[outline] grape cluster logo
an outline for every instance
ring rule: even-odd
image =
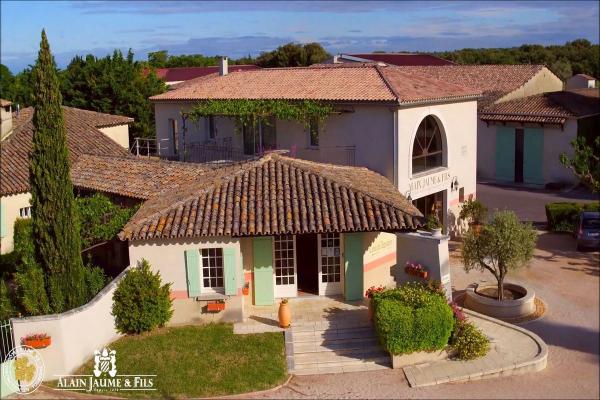
[[[36,350],[28,346],[21,345],[14,348],[6,355],[2,372],[5,382],[13,392],[20,394],[28,394],[34,392],[41,384],[44,378],[45,366],[41,354]]]

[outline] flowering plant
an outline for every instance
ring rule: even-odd
[[[366,290],[368,291],[365,292],[365,296],[370,299],[372,299],[373,298],[375,294],[383,292],[385,289],[385,287],[380,285],[381,286],[374,287],[376,286],[372,286]]]
[[[452,300],[449,304],[451,307],[453,312],[454,318],[455,318],[457,322],[462,322],[466,320],[466,317],[464,313],[460,307],[453,301]]]
[[[413,263],[409,261],[407,261],[405,265],[405,268],[409,269],[416,272],[419,271],[425,271],[426,269],[421,264],[417,263]]]
[[[48,338],[50,336],[45,333],[40,333],[36,334],[31,334],[24,337],[23,340],[43,340]]]

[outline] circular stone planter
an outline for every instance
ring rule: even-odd
[[[534,291],[523,286],[511,283],[504,283],[504,288],[524,295],[521,298],[513,300],[506,300],[500,301],[478,294],[476,290],[483,290],[489,288],[497,288],[497,283],[486,283],[482,284],[472,284],[466,290],[466,294],[464,302],[464,307],[489,316],[499,318],[521,318],[536,312],[535,295]]]

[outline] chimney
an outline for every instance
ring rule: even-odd
[[[12,119],[12,115],[11,102],[0,98],[0,140],[2,140],[6,137],[12,133],[13,128]]]
[[[228,74],[228,58],[225,56],[224,56],[220,58],[219,65],[219,74],[220,76],[224,76]]]

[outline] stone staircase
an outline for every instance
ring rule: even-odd
[[[324,321],[293,326],[285,331],[285,338],[288,372],[292,374],[303,375],[363,371],[391,368],[391,356],[379,345],[377,336],[371,323],[366,321],[344,323]]]

